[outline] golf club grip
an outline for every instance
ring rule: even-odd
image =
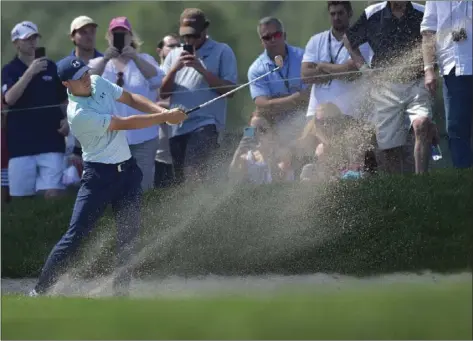
[[[224,98],[233,93],[245,87],[258,80],[263,78],[276,71],[280,69],[280,67],[276,67],[276,68],[256,78],[251,81],[241,85],[238,87],[222,95],[202,104],[189,110],[185,112],[188,115],[193,112],[198,110],[220,99]]]
[[[188,115],[193,112],[199,110],[201,107],[201,105],[198,106],[193,108],[185,112],[186,114],[187,115]]]

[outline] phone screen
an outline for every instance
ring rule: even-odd
[[[113,35],[113,46],[121,53],[124,47],[125,43],[125,36],[124,32],[114,32]]]
[[[194,47],[193,45],[185,44],[183,46],[183,50],[189,52],[190,54],[194,54]]]
[[[244,136],[247,137],[255,137],[255,133],[256,129],[255,127],[245,127],[244,130]]]
[[[46,53],[45,52],[45,47],[37,47],[35,50],[35,59],[36,59],[40,58],[45,57]]]

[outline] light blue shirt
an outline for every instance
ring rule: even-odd
[[[304,53],[304,49],[286,44],[287,50],[287,54],[284,60],[283,68],[255,82],[250,85],[250,93],[253,100],[257,97],[263,96],[271,98],[285,97],[306,88],[301,78],[301,64]],[[251,81],[276,68],[274,61],[270,58],[265,50],[251,65],[248,71],[248,80]]]
[[[170,107],[182,106],[186,109],[191,109],[220,95],[216,90],[209,89],[209,85],[203,76],[193,68],[189,67],[184,67],[176,73],[175,77],[173,93],[170,97]],[[208,38],[204,44],[196,52],[196,56],[206,69],[221,79],[237,84],[237,64],[235,55],[232,49],[226,43],[220,43]],[[172,131],[171,136],[183,135],[191,132],[205,125],[216,125],[217,131],[224,129],[226,122],[227,98],[215,102],[201,109],[190,114],[188,119],[177,125],[172,125]],[[162,68],[167,75],[179,58],[183,50],[182,48],[175,48],[169,53],[164,62]]]
[[[109,131],[108,129],[111,121],[116,100],[122,95],[123,89],[97,75],[92,75],[91,80],[92,94],[88,97],[79,97],[68,93],[69,97],[69,103],[67,109],[67,115],[68,121],[72,134],[77,138],[81,145],[82,149],[82,157],[84,161],[109,164],[116,164],[130,159],[131,155],[127,140],[126,131]]]

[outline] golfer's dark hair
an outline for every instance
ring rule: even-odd
[[[327,1],[327,9],[330,10],[330,7],[333,6],[341,5],[345,7],[345,8],[348,13],[353,11],[352,8],[351,1]]]
[[[168,37],[175,38],[173,39],[180,40],[180,38],[177,34],[173,33],[170,33],[166,35],[162,38],[162,40],[158,42],[157,47],[161,49],[164,47],[164,39]]]
[[[260,35],[260,27],[262,26],[271,25],[275,25],[277,30],[284,33],[285,31],[284,26],[281,20],[275,17],[268,16],[261,19],[258,24],[257,29],[258,35]]]

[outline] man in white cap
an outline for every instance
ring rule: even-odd
[[[71,23],[70,28],[70,38],[73,43],[75,47],[71,52],[70,55],[77,57],[81,59],[88,65],[89,60],[98,57],[103,56],[103,54],[96,50],[96,31],[98,24],[91,18],[87,16],[79,16],[74,19]]]
[[[61,106],[67,99],[67,92],[58,77],[56,64],[45,57],[36,57],[36,50],[40,36],[37,26],[33,22],[25,21],[16,25],[11,32],[11,39],[18,55],[2,68],[2,92],[5,103],[9,108],[7,123],[7,140],[9,156],[9,177],[10,193],[12,197],[21,197],[32,196],[44,191],[46,197],[58,196],[63,188],[62,175],[64,163],[65,142],[64,135],[68,134],[67,123]]]

